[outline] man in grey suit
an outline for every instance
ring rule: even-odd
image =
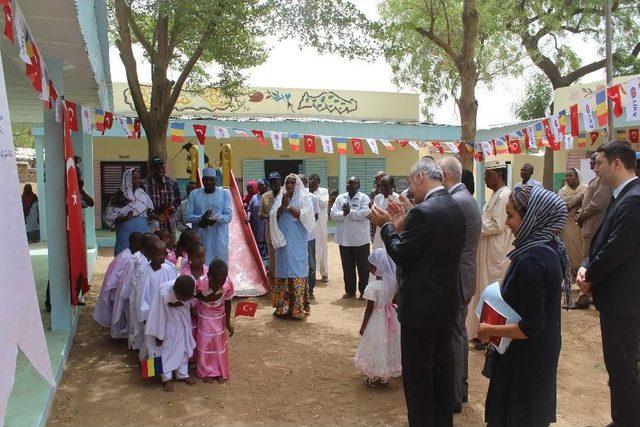
[[[462,165],[456,157],[447,156],[438,160],[438,164],[442,170],[444,175],[443,184],[462,211],[466,222],[466,231],[464,247],[459,265],[458,293],[460,304],[452,335],[452,345],[454,360],[454,393],[453,412],[459,414],[462,410],[462,404],[468,401],[468,340],[466,324],[468,305],[476,290],[476,268],[477,248],[482,226],[479,208],[475,200],[461,181],[462,171]]]

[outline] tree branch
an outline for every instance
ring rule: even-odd
[[[132,50],[132,40],[127,18],[127,7],[123,0],[114,0],[116,20],[117,18],[119,40],[116,40],[116,45],[120,53],[120,57],[124,64],[128,83],[135,108],[140,118],[144,123],[148,118],[148,112],[141,89],[138,76],[136,60]]]
[[[633,49],[631,53],[631,56],[636,56],[640,55],[640,42],[638,42]]]
[[[133,13],[129,5],[123,3],[123,12],[125,16],[130,28],[134,35],[136,39],[143,47],[149,56],[152,63],[155,55],[155,51],[152,44],[146,38],[138,25],[136,20],[133,16]]]
[[[450,58],[456,64],[458,60],[458,56],[451,46],[441,39],[438,35],[434,34],[432,30],[427,30],[422,27],[416,27],[414,30],[431,41],[443,50]]]
[[[564,76],[563,79],[566,82],[565,87],[576,81],[587,74],[598,70],[604,67],[606,62],[605,59],[603,59],[583,66]]]

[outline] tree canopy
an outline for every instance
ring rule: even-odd
[[[549,113],[549,109],[553,99],[553,90],[547,78],[542,73],[538,72],[528,79],[525,92],[520,100],[513,107],[513,114],[520,120],[526,121],[540,118],[545,116]]]

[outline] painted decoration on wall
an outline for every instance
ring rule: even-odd
[[[339,96],[334,92],[326,92],[326,91],[316,95],[311,95],[307,92],[304,93],[298,105],[298,110],[314,108],[319,112],[326,111],[330,113],[336,112],[340,114],[349,113],[357,110],[358,104],[356,100],[352,98],[348,100]]]

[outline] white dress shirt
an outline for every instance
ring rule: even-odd
[[[366,216],[369,210],[370,198],[362,192],[357,192],[353,198],[349,197],[348,193],[344,193],[338,196],[335,200],[331,210],[330,216],[336,223],[335,240],[340,246],[351,247],[356,247],[365,245],[370,243],[370,223]],[[348,203],[350,207],[350,213],[345,216],[342,209],[343,203]]]
[[[621,191],[632,181],[638,177],[635,176],[625,181],[617,187],[612,192],[614,199],[617,199]]]

